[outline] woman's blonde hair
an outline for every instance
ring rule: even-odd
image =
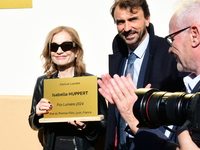
[[[76,30],[70,27],[64,26],[59,26],[50,31],[48,35],[47,36],[45,43],[44,48],[42,52],[41,56],[44,60],[45,61],[43,65],[44,69],[44,73],[48,76],[46,77],[50,77],[57,72],[57,65],[54,63],[53,62],[51,58],[50,44],[52,41],[54,35],[60,32],[64,31],[70,34],[70,35],[72,39],[72,43],[73,41],[76,45],[76,47],[72,49],[74,49],[77,55],[75,62],[75,71],[77,76],[80,76],[86,72],[85,64],[83,62],[83,53],[84,53],[82,48],[82,44],[81,44],[79,36]]]

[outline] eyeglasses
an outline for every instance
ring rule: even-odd
[[[54,43],[50,43],[50,50],[54,52],[58,52],[57,51],[60,46],[61,48],[64,52],[70,50],[75,47],[76,47],[76,44],[73,42],[63,42],[63,43],[59,45],[60,44]]]
[[[170,46],[172,46],[172,43],[174,39],[173,40],[174,36],[175,36],[181,32],[191,27],[189,26],[185,28],[184,28],[173,33],[165,37],[165,38]]]

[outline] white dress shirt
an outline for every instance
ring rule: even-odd
[[[188,93],[192,93],[191,92],[194,88],[196,84],[200,81],[200,75],[197,76],[193,73],[191,73],[191,74],[183,78],[184,83],[186,88],[186,92]]]
[[[131,51],[128,47],[129,53],[130,54],[131,52],[135,52],[134,53],[137,57],[135,61],[134,62],[134,73],[133,82],[137,85],[139,75],[141,67],[144,57],[144,56],[146,52],[147,47],[149,42],[149,34],[147,34],[147,35],[142,43],[133,51]],[[125,75],[126,66],[127,66],[128,59],[127,58],[126,64],[124,68],[124,72],[123,75]]]

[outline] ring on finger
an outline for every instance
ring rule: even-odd
[[[81,131],[83,129],[81,128],[77,128],[77,130]]]
[[[77,130],[82,130],[86,128],[86,125],[84,124],[80,126],[77,126]]]

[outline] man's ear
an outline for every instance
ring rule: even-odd
[[[196,46],[200,45],[200,26],[196,24],[195,24],[190,27],[191,29],[190,28],[191,37],[192,47],[198,47]]]
[[[146,27],[149,27],[150,21],[150,14],[145,20]]]

